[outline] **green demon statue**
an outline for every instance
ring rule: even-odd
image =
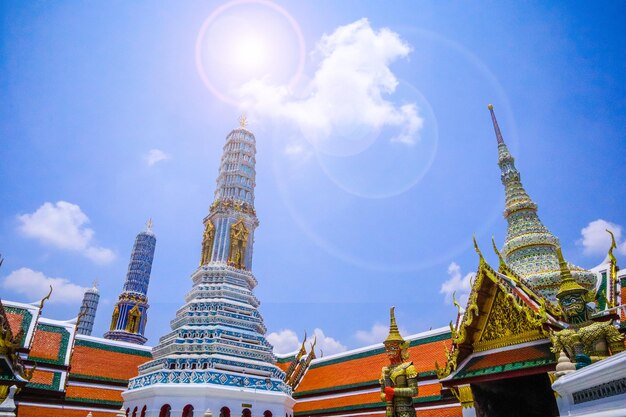
[[[391,307],[390,314],[390,331],[388,336],[384,342],[385,349],[391,365],[383,367],[380,379],[381,389],[381,400],[386,402],[386,417],[416,417],[416,414],[412,399],[416,396],[418,391],[417,382],[417,378],[418,374],[412,362],[408,361],[408,342],[405,342],[398,330],[394,313],[394,307]]]

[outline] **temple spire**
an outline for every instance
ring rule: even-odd
[[[148,301],[147,294],[156,243],[156,237],[152,229],[152,219],[149,219],[146,225],[146,229],[137,235],[132,250],[124,287],[113,310],[109,331],[103,336],[108,339],[117,340],[140,344],[144,344],[147,340],[144,335],[147,319]]]
[[[493,105],[488,104],[498,145],[498,162],[501,172],[501,180],[505,190],[505,202],[504,217],[507,221],[508,225],[506,238],[501,252],[506,265],[512,269],[530,288],[552,302],[556,304],[556,297],[561,281],[561,269],[557,253],[558,240],[544,225],[537,214],[538,206],[530,197],[523,186],[520,173],[515,166],[515,160],[504,142],[495,114]],[[595,286],[595,275],[587,271],[578,268],[572,271],[575,280],[589,290]]]
[[[496,136],[497,142],[499,144],[504,144],[504,142],[498,123],[493,109],[493,105],[489,103],[488,108],[490,111],[493,125]]]
[[[77,333],[90,336],[92,333],[94,323],[98,305],[100,296],[97,287],[97,280],[94,280],[92,288],[90,288],[85,291],[79,314],[79,316],[82,315],[82,319],[80,320],[77,329]]]
[[[159,344],[151,350],[153,360],[140,366],[138,376],[130,379],[124,408],[164,403],[185,384],[190,387],[176,395],[176,404],[189,404],[201,413],[209,404],[214,411],[226,404],[232,408],[244,402],[244,407],[277,416],[292,415],[292,389],[288,382],[299,381],[315,354],[309,354],[303,362],[304,350],[289,369],[292,373],[289,378],[276,364],[273,348],[265,336],[266,328],[258,308],[260,303],[253,291],[258,282],[252,271],[254,233],[259,223],[254,208],[255,168],[256,147],[254,134],[245,127],[245,119],[241,119],[239,125],[226,136],[218,174],[215,196],[203,223],[200,264],[191,275],[192,286],[170,324],[172,329],[159,339]]]

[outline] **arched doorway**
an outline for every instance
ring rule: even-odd
[[[271,411],[267,410],[265,412],[264,410],[263,416],[266,417],[272,417],[273,415]]]
[[[230,415],[231,413],[229,408],[227,407],[222,407],[220,410],[220,412],[219,417],[230,417]]]
[[[145,404],[141,411],[140,417],[146,417],[147,407]]]
[[[137,417],[137,413],[138,409],[136,406],[133,410],[132,415],[132,417]]]
[[[193,413],[194,409],[192,405],[189,404],[185,406],[182,413],[182,417],[193,417]]]
[[[166,404],[162,406],[160,410],[159,417],[171,417],[171,406],[168,404]]]
[[[251,417],[251,410],[248,408],[244,408],[242,411],[242,417]]]

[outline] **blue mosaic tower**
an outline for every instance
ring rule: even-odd
[[[152,220],[150,219],[147,224],[146,230],[139,233],[136,238],[133,248],[123,291],[120,295],[113,311],[110,330],[103,336],[108,339],[123,341],[139,344],[144,344],[147,340],[144,335],[147,318],[148,301],[147,293],[156,243],[156,237],[152,230]]]
[[[291,413],[294,401],[291,396],[291,389],[284,381],[285,373],[276,366],[272,347],[264,336],[266,329],[258,309],[259,302],[252,292],[258,281],[251,272],[254,233],[258,224],[254,204],[256,137],[246,128],[243,116],[240,127],[228,133],[223,149],[214,200],[204,221],[200,265],[191,276],[192,286],[171,324],[172,331],[160,338],[160,343],[153,350],[153,360],[139,366],[139,375],[129,381],[129,388],[123,395],[125,401],[124,408],[154,404],[156,409],[148,409],[148,416],[158,416],[158,407],[167,404],[171,407],[171,415],[177,415],[191,407],[201,415],[208,408],[216,415],[226,414],[225,409],[234,415],[246,414],[242,407],[251,409],[254,415],[260,415],[269,410],[275,417]]]
[[[98,291],[96,282],[94,282],[93,286],[85,291],[79,315],[81,316],[77,329],[77,334],[88,335],[88,336],[92,334],[93,327],[100,296]]]

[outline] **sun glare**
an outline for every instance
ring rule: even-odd
[[[222,101],[235,105],[240,105],[236,92],[246,83],[256,80],[264,80],[277,85],[296,85],[304,67],[305,47],[303,38],[299,25],[284,9],[272,2],[265,0],[236,0],[219,7],[206,19],[199,32],[196,44],[196,62],[199,75],[207,88]]]
[[[262,77],[264,72],[270,69],[268,65],[270,55],[277,55],[271,49],[266,39],[258,34],[247,34],[234,40],[232,49],[230,52],[232,62],[236,70],[242,72]]]

